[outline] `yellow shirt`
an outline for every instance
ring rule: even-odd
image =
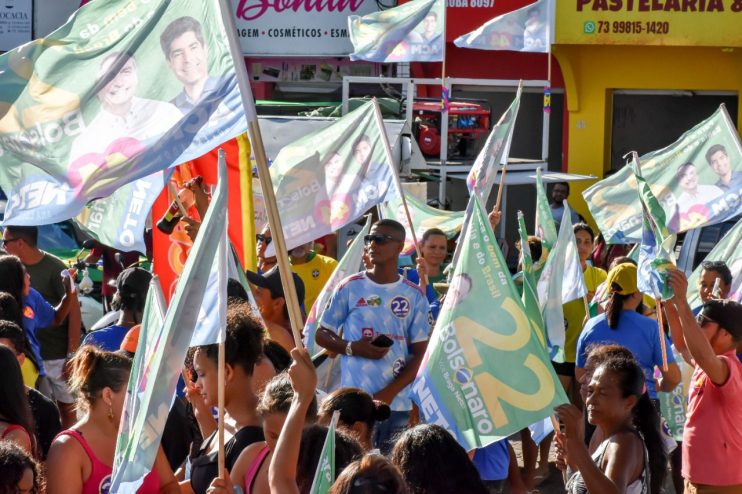
[[[307,262],[302,264],[292,265],[292,270],[303,280],[305,291],[304,307],[308,314],[312,306],[337,265],[337,261],[329,257],[316,254]]]
[[[29,358],[26,358],[21,368],[22,375],[24,384],[28,387],[34,388],[39,375],[39,372]]]
[[[563,309],[566,329],[565,342],[565,362],[575,362],[576,358],[576,347],[578,339],[583,327],[583,322],[586,315],[583,298],[579,298],[563,305]],[[583,274],[584,280],[588,291],[587,300],[589,301],[593,298],[596,288],[607,279],[607,273],[603,269],[591,266],[587,266]]]

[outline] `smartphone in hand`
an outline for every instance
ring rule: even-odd
[[[378,347],[387,348],[391,347],[395,343],[392,339],[382,333],[374,338],[371,342],[371,344]]]

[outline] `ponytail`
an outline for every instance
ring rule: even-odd
[[[628,299],[630,295],[622,295],[616,291],[612,291],[610,297],[606,305],[606,316],[609,328],[613,329],[617,328],[623,307],[624,301]]]
[[[650,490],[651,494],[660,494],[666,473],[667,456],[663,446],[663,440],[659,413],[649,397],[648,393],[644,392],[640,397],[634,409],[634,425],[643,436],[645,444],[647,448],[649,461],[649,470]]]
[[[72,373],[70,380],[70,389],[77,394],[80,401],[79,405],[86,407],[93,405],[105,387],[111,388],[114,392],[118,392],[127,384],[131,367],[131,359],[121,354],[100,350],[90,345],[85,345],[80,348],[75,356],[71,361]]]

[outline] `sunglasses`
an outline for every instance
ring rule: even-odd
[[[369,234],[364,236],[364,244],[367,246],[372,244],[370,243],[375,243],[378,245],[383,245],[390,241],[395,242],[399,242],[402,241],[390,235],[373,234]]]
[[[698,325],[702,327],[706,324],[713,323],[717,322],[713,320],[704,315],[704,314],[701,313],[696,316],[696,321]]]
[[[268,246],[271,242],[273,237],[269,237],[262,234],[256,234],[256,242],[259,243],[264,243]]]
[[[0,248],[2,248],[9,244],[10,243],[20,240],[20,238],[11,238],[7,239],[0,239]]]

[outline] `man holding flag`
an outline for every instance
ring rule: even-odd
[[[346,278],[333,292],[329,303],[321,318],[316,337],[317,344],[341,356],[341,385],[358,387],[391,406],[392,416],[374,433],[374,445],[386,453],[390,452],[393,436],[407,426],[412,405],[409,394],[409,386],[417,372],[427,345],[431,319],[428,302],[419,287],[400,277],[397,268],[398,259],[404,243],[405,229],[401,224],[393,220],[386,219],[376,222],[364,239],[372,267],[366,271]]]

